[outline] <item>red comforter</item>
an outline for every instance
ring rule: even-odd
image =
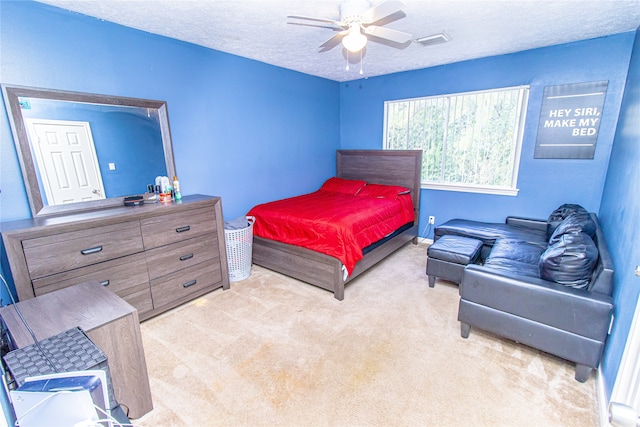
[[[414,220],[414,214],[412,200],[409,194],[399,195],[393,198],[356,196],[321,190],[312,193],[255,206],[247,215],[255,216],[254,235],[314,250],[338,258],[345,266],[350,275],[357,262],[363,258],[362,249],[390,234],[402,226]]]

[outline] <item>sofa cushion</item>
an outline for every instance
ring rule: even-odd
[[[541,255],[547,248],[547,244],[540,242],[532,242],[514,239],[498,239],[492,248],[488,260],[495,258],[502,258],[520,261],[526,263],[534,265],[536,269]]]
[[[526,262],[520,260],[498,257],[491,257],[486,260],[483,266],[504,273],[535,278],[540,278],[538,264]]]
[[[547,238],[551,237],[555,230],[560,224],[563,221],[572,213],[583,213],[589,215],[588,211],[580,205],[576,204],[563,204],[552,212],[549,216],[547,220]]]
[[[580,289],[586,289],[589,285],[598,257],[598,251],[596,245],[588,234],[581,232],[579,233],[566,233],[558,235],[556,241],[545,250],[540,257],[539,266],[540,278],[558,283],[567,286]]]
[[[497,239],[489,255],[485,261],[484,266],[507,273],[516,273],[523,276],[539,278],[539,271],[538,262],[541,255],[547,247],[546,242],[527,241],[518,239],[501,238]]]

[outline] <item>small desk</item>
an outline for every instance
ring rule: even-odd
[[[138,313],[136,309],[96,281],[92,281],[66,288],[17,303],[19,310],[39,340],[55,335],[76,326],[80,327],[107,357],[116,399],[122,405],[129,409],[128,414],[129,418],[138,418],[153,409],[147,369],[139,323]],[[0,308],[0,316],[4,321],[15,344],[19,348],[33,344],[33,339],[19,317],[13,305]]]

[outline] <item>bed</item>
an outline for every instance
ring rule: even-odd
[[[253,263],[269,269],[333,292],[335,299],[343,300],[345,285],[350,282],[380,261],[410,241],[417,243],[420,194],[420,185],[422,162],[422,150],[338,150],[336,154],[336,177],[345,180],[362,180],[368,183],[403,187],[410,190],[409,194],[413,208],[415,220],[380,240],[363,249],[364,257],[351,267],[348,276],[345,270],[345,264],[338,258],[304,247],[254,235],[253,244]]]

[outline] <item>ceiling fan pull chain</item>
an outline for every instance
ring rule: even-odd
[[[362,75],[363,75],[363,54],[362,52],[363,50],[364,49],[360,50],[360,69],[359,74]]]
[[[349,71],[350,67],[349,66],[349,51],[345,49],[346,51],[347,56],[346,57],[346,71]]]

